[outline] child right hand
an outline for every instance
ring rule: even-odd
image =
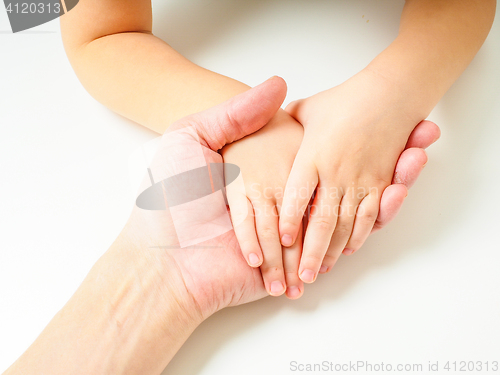
[[[221,151],[225,163],[236,164],[241,170],[245,188],[245,192],[234,192],[228,186],[227,195],[235,232],[244,257],[248,264],[253,267],[260,267],[266,289],[270,295],[277,296],[285,292],[290,299],[299,298],[303,292],[303,283],[298,276],[298,268],[302,250],[302,240],[300,236],[292,247],[282,248],[278,230],[278,216],[285,186],[294,160],[301,143],[303,135],[303,127],[281,108],[271,121],[259,131],[225,147]]]
[[[221,151],[224,162],[238,165],[241,169],[245,184],[245,194],[232,194],[229,188],[227,194],[233,222],[240,223],[234,229],[244,257],[248,264],[253,267],[260,267],[265,286],[269,294],[276,296],[283,294],[286,284],[286,296],[294,300],[303,294],[304,286],[298,275],[298,271],[303,244],[302,227],[294,244],[289,248],[281,246],[278,231],[278,207],[281,207],[284,190],[294,160],[303,138],[303,127],[283,110],[279,110],[277,114],[268,124],[257,132],[225,147]],[[422,121],[413,131],[398,161],[392,185],[383,192],[379,215],[372,231],[382,228],[396,216],[407,193],[407,189],[414,183],[427,160],[424,149],[439,139],[440,129],[432,122]],[[237,210],[244,206],[247,210]],[[275,285],[282,287],[281,291]]]

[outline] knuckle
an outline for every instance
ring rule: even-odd
[[[296,259],[287,259],[289,260],[284,259],[283,263],[283,267],[286,273],[287,272],[297,272],[299,265],[299,260],[298,258]]]
[[[284,199],[283,201],[280,208],[281,208],[280,213],[281,215],[285,215],[287,218],[287,222],[288,222],[292,225],[296,225],[295,220],[296,222],[302,216],[302,212],[306,209],[305,208],[299,203],[300,206],[296,206],[292,204],[287,204]]]
[[[351,226],[347,224],[339,224],[335,229],[335,235],[342,238],[347,237],[351,234]]]
[[[263,253],[263,262],[261,266],[262,270],[266,270],[266,271],[274,269],[281,270],[283,269],[283,264],[282,262],[281,253],[265,251]]]
[[[338,255],[334,255],[329,253],[327,253],[324,258],[323,260],[323,264],[328,266],[332,266],[335,264],[339,257]]]
[[[378,211],[371,210],[367,210],[361,215],[361,219],[365,222],[372,223],[370,222],[375,222],[378,216]]]
[[[278,237],[277,232],[277,228],[272,227],[270,226],[264,226],[259,229],[258,233],[259,237],[260,238],[267,241],[272,240],[277,240]]]
[[[297,252],[300,248],[301,245],[299,240],[297,239],[293,245],[288,247],[283,246],[282,249],[284,256],[293,257],[293,254],[297,253]]]
[[[328,231],[332,229],[334,224],[332,219],[328,217],[324,216],[320,217],[314,218],[313,217],[309,223],[308,224],[313,226],[317,229],[323,231]]]
[[[319,264],[323,261],[324,257],[323,255],[318,254],[314,253],[310,253],[310,254],[305,255],[306,260],[314,264]]]
[[[286,228],[284,229],[290,232],[297,233],[298,233],[300,225],[300,220],[298,224],[294,221],[288,220],[280,224],[280,227],[281,229]]]
[[[196,125],[200,124],[203,126],[196,126],[196,128],[202,133],[204,138],[212,150],[218,150],[222,148],[225,143],[224,140],[224,132],[222,128],[223,123],[215,124],[219,126],[215,126],[206,119],[199,115],[195,115],[194,122]]]
[[[298,274],[298,267],[297,267],[293,269],[295,270],[285,270],[285,275],[287,280],[293,279],[299,279]]]
[[[239,241],[241,251],[245,254],[247,254],[254,253],[259,254],[261,251],[260,247],[254,243],[255,242],[249,239],[242,239],[238,238],[238,243]]]
[[[365,241],[361,238],[351,238],[348,243],[345,247],[355,251],[359,250],[359,247],[360,249],[364,242]]]
[[[272,275],[281,274],[283,273],[283,269],[282,268],[277,266],[278,265],[274,265],[262,264],[261,267],[262,273],[267,276]]]

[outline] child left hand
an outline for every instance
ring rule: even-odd
[[[286,110],[304,126],[304,138],[296,157],[286,185],[279,221],[280,238],[283,246],[291,246],[296,240],[302,218],[309,202],[315,192],[305,235],[298,276],[306,283],[311,283],[316,279],[318,272],[323,273],[330,270],[342,252],[348,255],[360,248],[370,233],[377,218],[381,194],[391,183],[397,161],[414,126],[423,119],[412,118],[406,108],[412,101],[400,93],[396,85],[374,72],[365,69],[342,84],[308,98],[291,103]]]

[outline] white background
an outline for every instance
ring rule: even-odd
[[[441,125],[442,139],[428,150],[430,160],[397,219],[384,230],[372,236],[361,251],[352,257],[343,257],[333,271],[306,288],[305,296],[296,302],[282,298],[267,298],[252,304],[222,311],[205,322],[192,336],[166,370],[164,374],[290,374],[290,361],[302,363],[365,361],[390,364],[421,363],[455,361],[500,361],[500,219],[500,147],[500,27],[498,19],[480,53],[428,118]],[[128,159],[132,151],[157,135],[113,113],[94,101],[80,85],[64,54],[57,20],[23,33],[10,34],[6,12],[0,7],[0,354],[0,372],[6,369],[30,344],[59,309],[64,305],[98,257],[107,249],[124,224],[132,204],[128,188]],[[154,3],[154,31],[191,60],[203,66],[255,86],[274,74],[284,77],[290,87],[286,103],[341,83],[361,69],[396,37],[403,1],[329,1],[159,0]]]

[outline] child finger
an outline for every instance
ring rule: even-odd
[[[239,194],[236,196],[228,194],[228,201],[234,230],[243,255],[248,264],[252,267],[259,267],[262,263],[263,255],[259,243],[256,232],[253,206],[245,195]]]
[[[329,272],[338,259],[350,237],[353,229],[356,209],[359,203],[358,199],[353,197],[349,197],[345,195],[342,199],[339,210],[337,223],[327,251],[324,257],[320,270],[321,273]]]
[[[252,201],[255,211],[255,222],[257,230],[257,235],[263,255],[263,261],[261,267],[261,271],[265,286],[269,294],[275,296],[279,296],[285,292],[286,286],[283,268],[282,255],[282,247],[279,239],[278,224],[278,217],[275,202],[269,200],[264,202],[258,201]]]
[[[328,249],[332,236],[336,227],[338,218],[339,200],[328,196],[327,189],[323,187],[319,187],[312,205],[304,241],[302,257],[300,262],[299,275],[302,281],[308,283],[312,283],[316,278],[322,264],[325,255]]]
[[[360,203],[357,210],[352,233],[342,253],[346,255],[350,255],[359,249],[364,243],[368,237],[374,225],[378,215],[380,197],[376,194],[369,194]]]
[[[279,230],[281,242],[283,246],[291,246],[295,241],[298,233],[302,218],[312,195],[318,183],[318,177],[316,168],[314,164],[308,160],[306,161],[299,150],[286,184],[280,216],[279,223]]]
[[[285,274],[286,288],[286,294],[289,299],[297,299],[303,294],[304,288],[303,282],[298,276],[298,272],[300,260],[302,252],[302,223],[301,225],[295,243],[289,247],[283,247],[283,261]]]

